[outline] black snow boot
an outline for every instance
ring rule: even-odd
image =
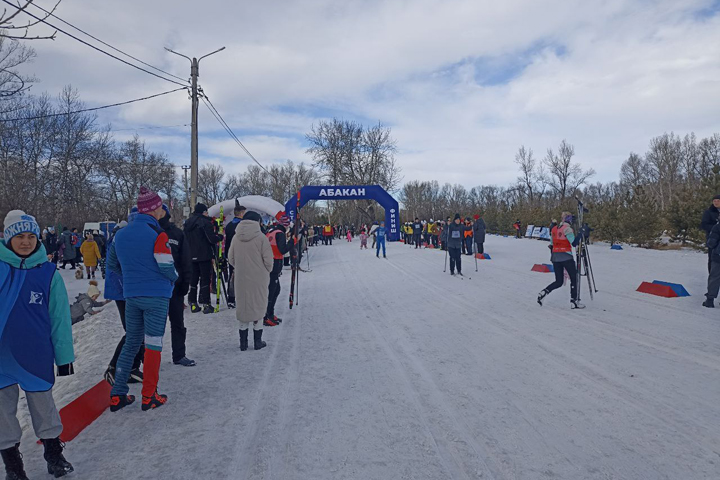
[[[198,313],[202,310],[198,304],[196,303],[190,303],[190,307],[191,313]]]
[[[136,368],[131,370],[127,383],[130,384],[142,383],[144,379],[143,372],[138,368]]]
[[[56,479],[74,471],[73,467],[64,457],[62,453],[64,446],[58,437],[53,439],[43,439],[41,440],[44,446],[44,457],[47,463],[47,467],[48,473],[53,475]]]
[[[209,304],[205,304],[202,310],[203,314],[210,314],[215,313],[215,310],[213,306]]]
[[[707,308],[714,308],[714,298],[710,297],[706,297],[706,299],[703,303],[702,305]]]
[[[239,330],[240,340],[240,350],[245,352],[248,348],[248,334],[249,330],[245,329],[247,330]]]
[[[546,290],[542,290],[538,295],[537,299],[537,303],[541,306],[543,305],[543,299],[547,296],[549,292]]]
[[[266,342],[262,341],[262,336],[263,330],[255,330],[253,331],[254,335],[254,348],[255,350],[259,350],[267,346]]]
[[[104,378],[107,383],[111,386],[114,386],[115,380],[115,368],[111,364],[106,370],[104,374]]]
[[[0,451],[5,467],[6,473],[6,480],[29,480],[24,470],[24,466],[21,454],[19,450],[19,443],[14,446]]]

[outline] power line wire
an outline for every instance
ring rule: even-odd
[[[23,9],[23,13],[33,18],[78,41],[100,52],[125,64],[161,79],[184,87],[186,85],[153,72],[138,66],[114,55],[91,44],[86,41],[81,39],[76,36],[61,29],[50,23],[45,19],[41,18]],[[5,3],[19,10],[19,7],[8,0],[1,0]]]
[[[122,131],[133,131],[138,130],[157,129],[161,129],[183,127],[187,127],[191,125],[189,124],[178,124],[178,125],[156,126],[141,127],[133,128],[111,129],[113,130],[109,130],[113,132]]]
[[[183,87],[172,90],[140,98],[108,105],[69,112],[56,113],[22,118],[12,118],[0,119],[0,123],[31,120],[54,117],[73,114],[88,112],[129,104],[154,98],[187,89],[187,87]]]
[[[201,97],[206,106],[231,137],[255,163],[267,173],[275,178],[277,177],[261,164],[244,145],[235,134],[211,102],[207,95],[203,94]]]
[[[136,61],[142,64],[160,72],[171,77],[173,77],[179,80],[187,82],[187,79],[172,74],[139,59],[127,53],[100,39],[68,22],[51,12],[38,5],[31,3],[30,5],[35,7],[46,13],[47,15],[55,18],[61,22],[82,33],[104,45]]]

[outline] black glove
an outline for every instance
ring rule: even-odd
[[[68,363],[70,364],[61,365],[57,367],[57,376],[67,376],[72,375],[74,374],[74,370],[73,363]]]
[[[548,244],[548,248],[552,251],[553,247],[551,243],[549,246]]]
[[[575,237],[572,243],[572,246],[576,248],[579,243],[581,238],[581,236],[579,235]]]

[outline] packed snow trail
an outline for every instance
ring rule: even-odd
[[[171,365],[168,324],[159,390],[169,395],[169,403],[156,411],[142,412],[137,404],[113,414],[108,411],[67,447],[66,455],[76,468],[75,478],[272,479],[570,479],[720,479],[720,311],[701,308],[707,256],[692,252],[666,252],[631,249],[612,252],[606,244],[590,247],[600,293],[590,302],[584,282],[581,290],[587,310],[570,311],[568,286],[550,294],[539,308],[535,295],[552,280],[552,275],[529,272],[534,263],[548,263],[549,253],[545,242],[489,236],[485,246],[494,260],[480,261],[478,273],[471,256],[463,256],[464,272],[474,280],[460,282],[443,273],[444,252],[388,244],[388,260],[376,259],[374,250],[361,250],[356,242],[310,248],[312,273],[301,274],[299,306],[288,312],[285,301],[278,302],[282,326],[265,329],[266,350],[240,352],[234,310],[212,315],[186,313],[188,356],[198,361],[198,367],[187,368]],[[60,407],[100,379],[122,330],[114,304],[109,304],[103,313],[75,325],[76,375],[58,379],[55,396]],[[640,282],[658,279],[683,283],[694,296],[668,300],[634,292]],[[44,478],[42,448],[33,444],[32,428],[25,431],[22,447],[30,478]],[[63,273],[72,295],[87,288],[87,281],[75,281],[70,271]],[[289,270],[282,277],[282,299],[288,297]],[[137,384],[130,391],[139,396]]]

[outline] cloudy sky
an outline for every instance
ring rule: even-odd
[[[99,1],[63,0],[56,14],[62,19],[149,63],[186,79],[190,63],[163,50],[164,45],[190,56],[200,56],[225,45],[226,50],[201,61],[200,85],[249,150],[265,165],[286,160],[308,161],[304,136],[317,121],[337,117],[373,124],[379,121],[392,128],[405,181],[416,179],[475,185],[512,183],[517,175],[514,154],[523,143],[540,156],[564,139],[575,145],[578,162],[597,171],[596,181],[617,180],[620,165],[630,151],[644,152],[650,138],[668,131],[704,136],[720,131],[720,1],[716,0],[493,0],[269,0],[263,1],[109,0]],[[36,42],[37,58],[27,69],[42,80],[32,91],[56,94],[68,83],[78,88],[88,106],[98,106],[170,90],[174,85],[119,63],[60,33],[54,42]],[[99,113],[100,122],[111,123],[119,140],[138,132],[153,149],[165,151],[176,164],[189,164],[189,126],[190,113],[190,103],[183,91],[167,96]],[[251,162],[200,103],[200,161],[220,163],[230,172],[243,172]],[[46,8],[50,0],[35,0]]]

